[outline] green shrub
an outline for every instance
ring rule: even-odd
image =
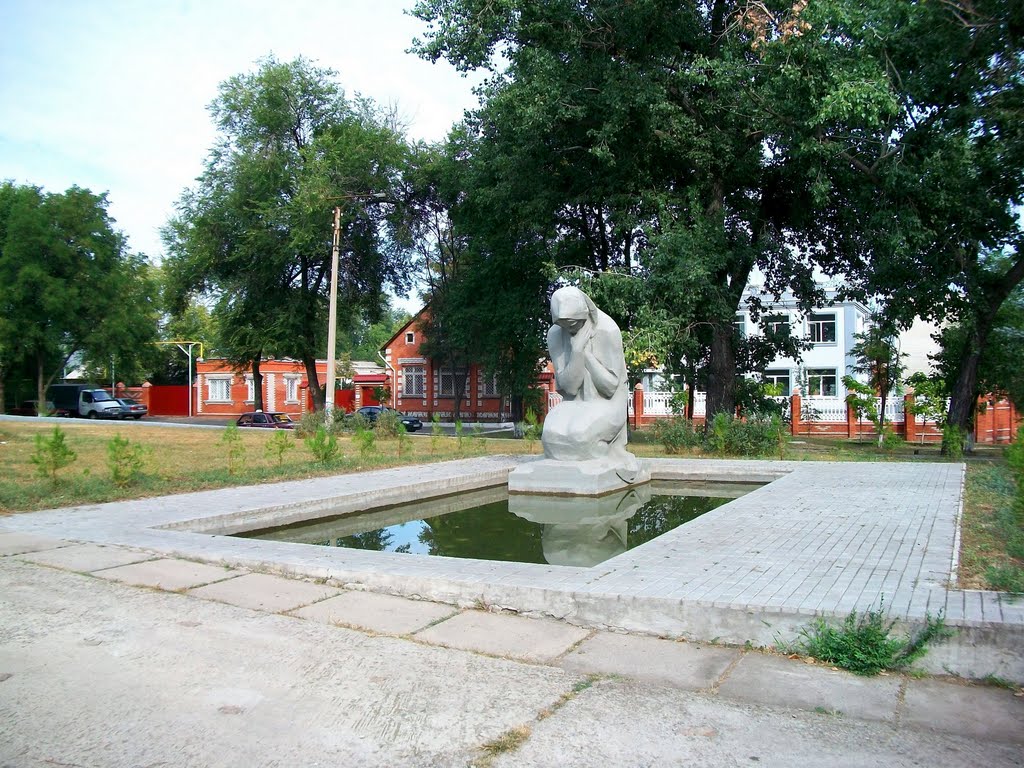
[[[1024,569],[1012,563],[989,566],[985,572],[985,579],[989,587],[993,590],[1019,594],[1024,593]]]
[[[894,451],[905,443],[904,439],[898,434],[892,426],[887,423],[883,428],[882,439],[879,447],[886,451]]]
[[[401,421],[401,416],[398,412],[391,410],[382,410],[379,414],[375,423],[375,427],[378,437],[383,439],[392,438],[405,434],[406,430]]]
[[[945,455],[952,460],[959,460],[963,458],[967,435],[965,431],[954,425],[947,424],[943,426],[942,434],[943,434],[942,444]]]
[[[298,437],[302,438],[306,438],[315,434],[318,429],[322,428],[326,429],[326,413],[323,411],[311,411],[302,415],[297,424],[295,430]]]
[[[308,449],[313,455],[317,462],[321,464],[326,465],[334,461],[339,456],[339,449],[336,436],[321,426],[309,437],[303,439]]]
[[[537,441],[541,439],[543,431],[543,426],[538,417],[536,412],[531,408],[527,408],[524,415],[524,420],[518,426],[523,438],[527,441],[531,454],[533,453]]]
[[[436,454],[440,446],[440,442],[444,435],[440,422],[440,418],[436,412],[431,415],[431,452]]]
[[[927,653],[927,644],[951,636],[953,631],[945,627],[942,615],[934,618],[926,614],[924,627],[903,638],[890,636],[896,621],[885,621],[882,604],[877,611],[869,609],[862,614],[852,611],[837,628],[820,618],[800,631],[800,638],[795,647],[797,651],[860,675],[871,676],[885,670],[903,669]]]
[[[111,474],[111,480],[117,487],[126,487],[136,480],[141,473],[147,453],[146,447],[138,443],[132,443],[127,439],[118,434],[107,443],[108,464]]]
[[[245,457],[246,450],[238,426],[233,423],[226,427],[220,441],[224,443],[227,449],[228,469],[229,475],[234,475]]]
[[[53,484],[57,485],[57,472],[75,461],[78,455],[66,444],[65,433],[56,425],[51,436],[46,438],[41,434],[35,435],[35,449],[29,460],[36,465],[37,474],[41,477],[50,479]]]
[[[656,420],[653,426],[654,435],[657,441],[661,443],[668,454],[676,454],[699,447],[702,441],[701,435],[694,427],[690,420],[678,416],[674,416],[669,418]]]
[[[265,456],[269,457],[276,457],[278,466],[283,464],[284,454],[295,447],[295,441],[289,435],[287,430],[279,429],[275,429],[273,435],[266,443],[264,447]]]
[[[365,457],[374,451],[376,446],[376,435],[374,431],[362,416],[357,414],[361,422],[355,426],[355,430],[353,434],[353,440],[359,449],[361,457]]]
[[[704,437],[704,450],[715,455],[743,456],[747,457],[777,454],[781,456],[785,450],[787,439],[787,430],[779,415],[773,415],[767,418],[759,417],[751,417],[745,420],[736,419],[725,413],[717,413],[711,422]]]

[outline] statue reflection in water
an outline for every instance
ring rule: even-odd
[[[509,510],[521,518],[543,525],[542,546],[545,559],[549,564],[585,567],[590,567],[626,551],[629,519],[652,498],[650,488],[645,485],[598,497],[573,497],[514,494],[509,496]]]

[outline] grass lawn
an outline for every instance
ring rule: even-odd
[[[338,457],[326,464],[318,462],[307,443],[290,432],[285,433],[291,446],[279,459],[269,446],[276,435],[274,430],[240,430],[238,448],[233,450],[224,440],[225,430],[183,428],[68,420],[57,423],[76,459],[57,473],[57,483],[39,476],[31,460],[38,436],[52,436],[54,423],[0,421],[0,515],[33,510],[353,472],[370,469],[446,460],[490,453],[540,453],[539,442],[495,438],[434,436],[428,429],[404,439],[375,440],[370,449],[361,449],[353,435],[338,436]],[[959,575],[961,586],[1024,592],[1024,527],[1013,511],[1014,481],[1000,449],[982,449],[968,463]],[[891,451],[881,451],[870,441],[857,442],[805,437],[789,443],[783,458],[791,460],[851,460],[855,461],[942,460],[936,447],[904,444]],[[144,448],[141,474],[124,488],[112,482],[108,446],[116,434]],[[665,457],[664,448],[641,432],[629,448],[641,457]]]

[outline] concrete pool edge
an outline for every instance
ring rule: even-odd
[[[669,534],[594,568],[534,566],[313,548],[307,545],[269,544],[182,530],[195,520],[247,518],[305,504],[404,489],[415,496],[429,487],[486,486],[525,458],[497,456],[305,481],[16,515],[0,520],[0,529],[33,532],[66,539],[141,547],[161,554],[327,581],[343,586],[463,605],[479,605],[560,619],[576,624],[663,636],[736,644],[770,645],[790,638],[815,616],[838,617],[885,602],[891,616],[911,625],[941,610],[960,634],[951,642],[937,647],[923,659],[927,671],[1023,680],[1024,608],[996,593],[950,589],[961,502],[962,464],[875,464],[669,459],[648,460],[657,479],[690,479],[706,481],[776,480],[708,514],[713,519],[673,536]],[[288,495],[288,505],[266,505],[266,498]]]

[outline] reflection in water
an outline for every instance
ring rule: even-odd
[[[504,486],[359,513],[327,516],[306,523],[239,534],[244,537],[298,543],[450,557],[589,567],[622,553],[691,520],[758,486],[732,484],[728,487],[711,487],[700,484],[653,483],[602,497],[572,497],[513,494],[510,498]]]
[[[627,551],[628,521],[652,497],[649,484],[600,497],[554,497],[529,494],[511,494],[508,501],[508,510],[517,516],[543,526],[542,545],[545,560],[550,564],[589,567]]]

